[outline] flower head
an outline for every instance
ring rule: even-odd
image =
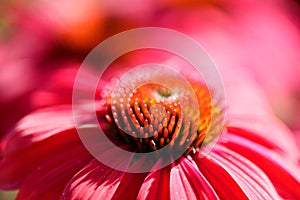
[[[189,105],[184,101],[185,95],[173,98],[173,91],[161,85],[153,84],[147,84],[138,88],[133,92],[127,91],[123,84],[124,94],[128,101],[117,95],[115,99],[109,99],[104,93],[110,91],[117,94],[119,90],[112,90],[108,89],[115,81],[102,86],[99,91],[100,96],[95,98],[98,104],[97,113],[100,124],[108,138],[115,143],[115,148],[120,148],[133,152],[154,152],[166,146],[174,148],[184,148],[184,154],[163,168],[156,167],[164,163],[164,158],[160,157],[154,162],[140,157],[119,164],[126,165],[127,169],[149,165],[154,169],[148,172],[136,173],[116,170],[100,162],[89,153],[81,142],[80,138],[74,125],[71,105],[56,105],[33,112],[20,121],[15,127],[2,141],[1,146],[3,150],[0,163],[0,186],[4,189],[20,189],[17,199],[48,199],[52,198],[73,199],[120,199],[193,199],[197,198],[210,199],[230,199],[234,198],[243,199],[251,198],[266,199],[277,199],[284,198],[297,199],[300,195],[298,189],[300,185],[299,170],[295,163],[299,156],[291,138],[289,131],[271,114],[261,94],[253,84],[248,82],[247,77],[242,81],[238,78],[228,77],[226,72],[225,77],[227,95],[229,100],[227,124],[219,141],[207,157],[200,156],[205,135],[210,134],[205,131],[207,118],[205,112],[212,112],[212,106],[205,101],[200,101],[199,110],[204,114],[196,121],[192,118],[184,119],[185,110]],[[112,161],[117,159],[113,157],[114,149],[110,149],[104,142],[96,140],[93,134],[93,126],[83,126],[79,128],[84,130],[95,148],[99,149],[99,156],[108,155]],[[201,84],[192,82],[191,86],[197,90],[196,97],[202,100],[210,98],[205,87]],[[80,119],[82,123],[87,125],[88,117]],[[125,132],[123,126],[131,132],[130,136]],[[245,94],[256,98],[245,99]],[[246,85],[248,89],[246,93],[243,91]],[[186,146],[188,140],[193,142]],[[88,83],[90,77],[84,81]],[[174,145],[167,145],[173,141]],[[193,123],[199,124],[194,127]]]

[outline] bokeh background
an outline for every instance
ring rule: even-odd
[[[240,68],[236,72],[237,77],[241,73],[247,73],[259,84],[267,96],[275,114],[295,133],[295,139],[300,143],[300,2],[295,0],[149,0],[28,0],[0,0],[0,137],[7,133],[14,124],[31,110],[60,102],[71,102],[69,83],[87,54],[102,41],[115,34],[133,28],[149,26],[170,28],[186,34],[198,41],[206,50],[221,71],[233,68]],[[14,192],[0,192],[0,199],[10,199],[14,197]]]

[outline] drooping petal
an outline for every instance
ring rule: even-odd
[[[242,156],[234,152],[219,146],[211,155],[216,161],[228,171],[235,180],[241,187],[243,191],[247,196],[248,198],[253,199],[280,199],[274,187],[264,172],[253,163]]]
[[[298,166],[290,160],[283,156],[277,153],[244,138],[232,134],[228,134],[228,140],[223,144],[228,148],[238,153],[252,162],[264,171],[264,172],[272,182],[272,183],[281,195],[285,198],[298,199],[300,196],[300,171]]]
[[[111,181],[117,181],[112,179],[113,177],[117,178],[119,174],[116,172],[115,174],[113,169],[109,168],[95,160],[92,160],[88,165],[75,175],[66,188],[63,193],[62,198],[63,199],[90,199],[94,193],[97,188],[97,187],[101,185],[101,182],[108,182],[111,178]],[[104,193],[102,196],[107,198],[113,194]]]
[[[171,190],[170,196],[172,200],[175,199],[219,199],[208,182],[200,172],[198,168],[185,158],[179,159],[179,161],[172,165],[172,168],[170,174],[170,192]]]
[[[62,151],[58,154],[54,155],[43,163],[26,179],[24,184],[22,185],[18,194],[17,199],[21,200],[54,199],[59,199],[66,185],[72,177],[86,165],[92,158],[92,157],[86,150],[82,145],[76,145]]]
[[[0,173],[0,188],[5,189],[13,189],[19,187],[24,180],[50,159],[57,156],[58,154],[62,154],[70,148],[74,148],[76,146],[83,146],[76,130],[74,127],[71,106],[56,106],[39,110],[29,115],[19,122],[10,134],[7,135],[3,140],[1,144],[2,148],[3,148],[0,163],[1,170]],[[54,167],[62,162],[54,159],[53,161]]]
[[[172,167],[168,166],[159,170],[150,172],[145,179],[143,183],[139,192],[137,200],[138,199],[146,199],[150,200],[155,199],[170,199],[170,170],[171,168]]]
[[[14,128],[10,133],[5,136],[1,142],[1,146],[3,150],[3,154],[4,154],[27,147],[27,146],[33,144],[31,143],[37,142],[52,136],[62,131],[70,129],[74,127],[72,109],[70,105],[63,105],[59,106],[51,107],[38,110],[28,115],[21,120]]]
[[[59,132],[41,141],[32,144],[20,149],[16,150],[12,152],[6,153],[0,161],[0,169],[1,167],[0,176],[0,188],[5,189],[14,189],[19,187],[27,177],[38,169],[42,164],[46,162],[53,157],[64,152],[69,148],[73,146],[81,145],[81,142],[77,134],[76,130],[72,129],[67,130]],[[60,166],[61,162],[53,163]]]
[[[66,187],[64,191],[61,199],[118,199],[122,198],[127,199],[136,199],[139,190],[143,180],[144,180],[145,174],[139,174],[127,173],[113,169],[104,165],[97,160],[93,159],[85,168],[83,168],[80,172],[76,174]],[[126,189],[125,193],[120,193]]]
[[[138,195],[138,199],[177,199],[219,199],[211,186],[207,181],[204,176],[200,173],[196,165],[192,164],[192,162],[185,158],[182,158],[174,163],[168,166],[163,168],[149,173],[141,187],[140,191]]]
[[[248,199],[242,188],[225,168],[209,156],[210,157],[200,158],[196,155],[192,157],[199,169],[203,175],[209,182],[214,189],[216,193],[220,199],[229,199],[227,200],[234,199]]]
[[[241,117],[234,118],[229,124],[227,128],[229,132],[244,138],[250,141],[254,141],[254,142],[263,146],[273,151],[281,154],[281,155],[294,161],[300,159],[299,151],[296,145],[294,136],[292,132],[276,118],[271,116],[264,116],[266,117],[244,119]]]
[[[139,198],[137,197],[140,190],[140,188],[147,174],[145,173],[125,173],[117,189],[114,194],[113,198],[114,200],[123,199],[134,200]],[[129,183],[130,185],[127,184]]]
[[[272,171],[272,169],[261,168],[257,163],[262,162],[262,158],[256,157],[257,162],[254,162],[245,157],[235,152],[239,151],[233,151],[223,147],[224,144],[221,143],[217,145],[216,144],[215,148],[207,158],[199,158],[198,156],[194,156],[193,158],[201,171],[213,186],[222,199],[232,199],[232,195],[236,195],[236,199],[251,199],[255,198],[262,199],[280,199],[278,194],[274,187],[273,182],[268,175],[267,171]],[[250,149],[249,151],[245,151],[246,155],[252,154]],[[293,187],[297,186],[294,183]],[[222,139],[221,141],[225,143]]]

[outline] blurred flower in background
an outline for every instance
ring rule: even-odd
[[[103,40],[119,32],[138,27],[150,26],[170,28],[191,36],[203,46],[219,68],[225,80],[227,96],[229,103],[228,131],[209,157],[203,160],[183,159],[174,164],[183,167],[186,178],[204,176],[209,183],[209,191],[224,198],[230,192],[237,192],[237,196],[255,194],[294,199],[299,198],[299,170],[296,165],[299,160],[299,152],[294,145],[295,138],[300,142],[300,68],[300,7],[297,1],[278,0],[274,1],[243,0],[239,1],[229,0],[147,0],[143,1],[133,0],[124,1],[114,0],[79,0],[75,2],[67,0],[48,0],[19,1],[1,1],[0,16],[0,137],[3,137],[0,148],[1,189],[21,189],[20,198],[30,195],[42,194],[31,191],[39,184],[39,191],[44,193],[48,199],[57,198],[65,188],[68,199],[78,187],[82,193],[86,188],[84,180],[76,182],[82,176],[86,168],[93,168],[95,163],[99,167],[99,163],[93,162],[84,167],[91,158],[79,144],[73,131],[70,136],[63,136],[67,144],[72,144],[76,140],[75,151],[83,153],[82,161],[70,160],[69,154],[63,152],[73,150],[63,148],[53,138],[53,143],[48,143],[50,131],[56,134],[63,133],[73,127],[69,114],[69,107],[66,112],[64,106],[72,104],[72,88],[77,71],[87,54]],[[125,72],[133,65],[155,60],[164,62],[170,58],[158,53],[152,54],[145,52],[132,59],[119,59],[119,64]],[[139,193],[137,188],[133,188],[137,196],[151,198],[156,189],[151,187],[152,179],[154,186],[161,178],[160,172],[144,175],[140,180],[139,186],[150,194]],[[51,154],[49,163],[40,159],[38,152],[30,150],[33,146],[47,144],[50,150],[60,155],[62,165],[55,171],[55,156]],[[194,187],[199,185],[190,181],[175,184],[164,183],[168,191],[179,189],[178,185]],[[234,157],[244,164],[240,169],[224,160]],[[86,72],[87,79],[83,83],[83,88],[88,90],[88,79],[94,79],[92,72]],[[292,130],[293,134],[274,116],[276,114]],[[124,184],[119,176],[111,186]],[[46,188],[48,177],[56,181],[49,184],[54,188]],[[96,185],[90,187],[103,186],[100,181],[91,177]],[[65,171],[69,171],[68,177],[61,176]],[[33,173],[46,163],[47,167]],[[192,176],[187,168],[198,168],[192,171]],[[27,153],[33,160],[28,163]],[[198,189],[191,189],[193,196]],[[103,175],[96,171],[96,177]],[[259,177],[253,175],[259,170]],[[132,175],[117,174],[123,177]],[[285,161],[291,165],[285,167]],[[215,171],[206,171],[213,167]],[[120,75],[112,74],[112,78]],[[57,110],[58,105],[64,105]],[[272,152],[270,157],[266,152]],[[108,189],[107,192],[116,192]]]

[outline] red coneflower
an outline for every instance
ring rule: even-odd
[[[122,88],[125,95],[123,100],[117,95],[112,99],[108,99],[108,95],[96,96],[98,106],[97,113],[101,127],[106,135],[115,145],[115,149],[121,149],[131,152],[155,152],[167,146],[171,157],[175,151],[183,150],[184,154],[163,168],[159,167],[164,164],[166,158],[157,154],[157,161],[145,160],[142,156],[119,164],[125,165],[128,169],[137,167],[149,166],[153,169],[148,172],[136,173],[116,170],[101,163],[87,151],[80,138],[73,122],[72,106],[67,104],[52,106],[35,111],[21,120],[10,133],[5,136],[1,143],[0,178],[0,189],[20,189],[17,199],[165,199],[300,199],[300,183],[299,170],[296,164],[299,154],[290,133],[272,114],[258,89],[245,77],[241,75],[243,81],[226,73],[224,77],[226,83],[225,87],[228,99],[228,118],[222,134],[218,142],[208,156],[202,157],[201,152],[201,147],[213,139],[204,139],[212,134],[208,130],[211,113],[222,114],[222,109],[210,104],[210,96],[206,87],[198,82],[191,81],[191,86],[195,91],[199,104],[200,117],[196,118],[192,110],[186,110],[189,106],[190,99],[180,95],[173,98],[171,91],[161,85],[151,84],[141,86],[135,91],[126,91],[126,87]],[[111,160],[119,160],[111,153],[114,149],[108,149],[105,143],[94,138],[93,129],[98,124],[88,124],[89,120],[87,115],[79,120],[83,126],[77,128],[87,134],[88,139],[100,155],[109,155]],[[105,90],[105,85],[101,84],[99,95],[111,90]],[[83,89],[87,89],[90,78],[81,81],[87,84]],[[123,126],[132,134],[124,133]],[[190,113],[190,117],[181,116]]]

